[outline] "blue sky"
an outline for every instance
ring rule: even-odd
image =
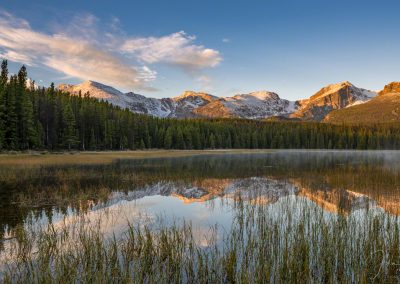
[[[387,82],[400,80],[400,1],[359,1],[355,0],[317,1],[227,1],[223,0],[205,1],[150,1],[61,1],[33,1],[3,0],[0,4],[0,56],[9,58],[11,71],[15,72],[22,63],[28,64],[29,75],[40,84],[47,85],[51,82],[60,83],[77,83],[89,79],[112,85],[125,91],[132,91],[154,97],[177,96],[185,90],[206,91],[220,97],[259,90],[276,91],[281,97],[292,99],[308,97],[325,85],[348,80],[357,86],[374,90],[381,89]]]

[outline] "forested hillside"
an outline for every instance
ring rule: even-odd
[[[35,88],[33,83],[28,84],[27,69],[23,66],[17,75],[8,76],[7,61],[3,61],[1,66],[0,89],[0,150],[25,150],[29,149],[68,150],[120,150],[153,148],[176,149],[237,148],[302,148],[311,149],[315,148],[340,149],[400,149],[400,128],[399,124],[363,125],[336,125],[306,122],[281,122],[235,119],[174,119],[158,118],[133,113],[92,98],[88,94],[72,95],[56,90],[52,84],[49,88]]]

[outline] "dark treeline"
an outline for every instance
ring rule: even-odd
[[[395,124],[373,125],[336,125],[306,122],[272,122],[235,119],[163,119],[133,113],[128,110],[123,110],[108,103],[91,98],[86,94],[75,96],[56,90],[53,84],[48,88],[36,88],[32,82],[28,83],[26,67],[22,66],[17,75],[8,76],[7,61],[3,61],[1,66],[0,87],[0,150],[16,150],[39,149],[58,150],[62,149],[91,150],[116,150],[157,148],[172,149],[250,148],[359,149],[400,149],[400,126]]]

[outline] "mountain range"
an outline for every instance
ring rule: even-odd
[[[150,196],[158,195],[165,196],[173,196],[181,200],[186,203],[204,202],[223,197],[227,200],[232,199],[236,200],[238,199],[245,200],[254,204],[275,204],[279,199],[291,196],[296,196],[310,200],[328,212],[336,213],[349,214],[357,210],[362,209],[380,207],[389,212],[395,215],[399,214],[399,205],[395,202],[391,202],[385,194],[375,201],[375,194],[369,192],[365,193],[361,192],[353,191],[349,189],[341,189],[333,187],[329,190],[322,188],[318,190],[305,184],[304,180],[300,179],[279,180],[268,177],[250,177],[252,178],[232,179],[203,179],[194,181],[189,184],[178,183],[171,181],[163,181],[147,185],[144,187],[136,189],[127,193],[119,192],[114,192],[109,195],[106,203],[96,205],[92,210],[97,210],[109,207],[119,203],[123,200],[129,201],[138,200]]]
[[[86,81],[78,85],[61,84],[56,88],[75,95],[88,93],[92,97],[107,101],[112,104],[123,108],[127,108],[133,112],[165,118],[191,118],[195,117],[212,118],[229,118],[264,119],[318,121],[337,123],[370,121],[375,122],[400,120],[400,82],[389,83],[381,92],[376,92],[357,87],[347,81],[336,84],[332,84],[322,88],[318,92],[306,99],[292,101],[280,98],[277,93],[266,91],[260,91],[243,94],[238,94],[228,97],[219,97],[202,92],[185,91],[180,96],[160,99],[147,97],[133,92],[124,93],[112,87],[93,81]]]

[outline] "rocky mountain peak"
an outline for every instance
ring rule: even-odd
[[[79,86],[81,88],[100,88],[98,89],[113,88],[111,87],[106,85],[95,81],[89,80],[88,80],[74,86]],[[70,85],[73,86],[75,85]]]
[[[57,88],[61,90],[62,89],[74,86],[72,84],[68,84],[62,83],[58,85]]]
[[[219,97],[214,96],[204,92],[185,91],[179,96],[172,99],[176,100],[174,101],[179,101],[185,99],[193,99],[200,98],[204,100],[209,102],[214,100],[218,98]]]
[[[82,94],[89,92],[91,97],[100,98],[107,98],[111,96],[118,96],[122,94],[124,94],[123,93],[112,87],[101,83],[89,80],[76,85],[65,84],[61,84],[57,86],[57,89],[65,91],[75,95],[79,93],[80,90]]]
[[[308,120],[315,120],[319,121],[324,119],[332,110],[335,110],[349,107],[354,105],[361,104],[376,96],[376,93],[365,89],[359,88],[347,81],[335,84],[331,84],[321,89],[308,100],[299,101],[300,108],[297,111],[290,115],[290,117]]]
[[[124,93],[110,86],[90,80],[77,85],[59,84],[58,89],[74,94],[89,92],[91,97],[103,100],[120,107],[127,108],[133,112],[146,114],[159,117],[187,118],[192,117],[236,117],[250,119],[263,119],[271,117],[286,119],[314,120],[319,121],[324,119],[331,111],[345,108],[369,101],[376,93],[355,86],[347,81],[325,86],[312,96],[307,99],[291,101],[280,98],[277,93],[264,90],[224,97],[218,97],[205,92],[185,91],[179,96],[171,98],[152,98],[131,92]],[[394,82],[387,85],[381,93],[400,92],[400,82]]]
[[[314,100],[319,98],[333,94],[343,89],[347,89],[351,87],[354,87],[354,85],[348,81],[343,81],[345,82],[342,82],[334,84],[330,84],[320,89],[317,93],[310,97],[310,100]]]
[[[392,82],[386,85],[385,86],[383,90],[379,92],[379,96],[384,95],[390,93],[400,93],[400,82]]]
[[[276,93],[267,91],[256,91],[246,94],[239,94],[234,96],[233,98],[238,99],[246,99],[253,98],[259,100],[268,100],[270,99],[275,100],[279,100],[280,98]]]

